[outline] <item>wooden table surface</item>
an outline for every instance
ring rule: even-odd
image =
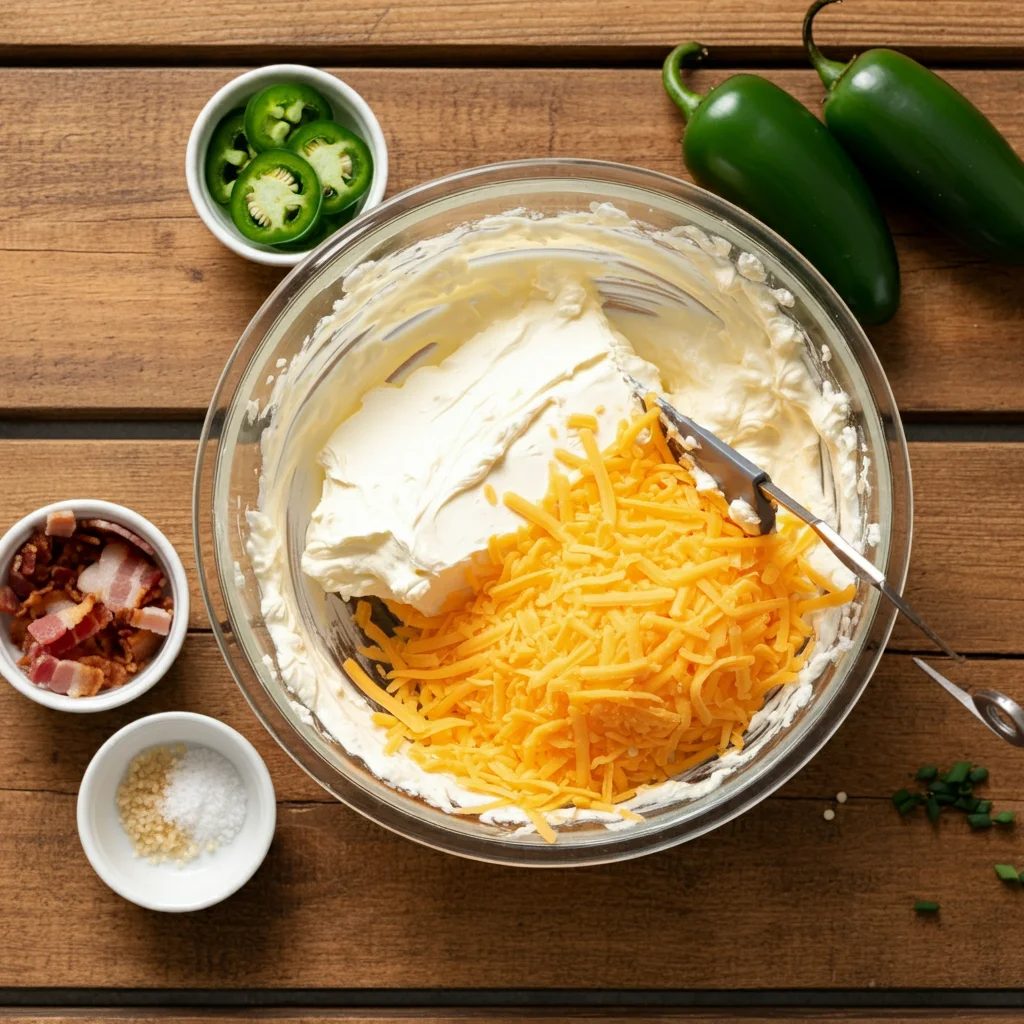
[[[797,45],[805,0],[358,0],[263,5],[241,0],[156,4],[125,0],[14,0],[0,15],[0,141],[7,163],[0,221],[0,529],[42,503],[69,495],[119,500],[154,520],[179,548],[194,584],[191,635],[172,675],[136,704],[105,714],[61,717],[0,688],[0,1016],[24,1024],[42,1020],[207,1021],[419,1020],[434,1023],[556,1019],[578,1011],[589,1021],[723,1020],[1010,1021],[1024,1005],[1024,891],[997,883],[994,862],[1024,862],[1024,832],[969,833],[961,820],[901,821],[887,798],[919,763],[986,762],[998,807],[1024,811],[1024,756],[986,733],[909,663],[920,639],[901,625],[867,694],[826,749],[779,793],[711,836],[638,862],[569,872],[524,872],[459,861],[400,840],[328,798],[262,731],[223,666],[197,596],[189,521],[191,477],[200,422],[219,371],[248,320],[282,274],[243,261],[218,245],[193,213],[184,182],[187,131],[209,94],[244,68],[287,58],[324,65],[355,86],[377,111],[391,150],[390,194],[460,168],[519,157],[604,157],[682,176],[679,120],[659,84],[659,62],[671,44],[695,36],[712,48],[712,66],[695,77],[705,87],[739,67],[755,67],[815,109],[822,90]],[[889,210],[904,274],[904,305],[892,324],[870,331],[909,428],[917,516],[909,595],[940,632],[974,658],[954,678],[1024,698],[1024,270],[988,265],[896,208]],[[149,913],[120,900],[93,875],[76,838],[75,795],[87,761],[107,736],[137,715],[186,708],[217,716],[248,735],[268,762],[280,800],[278,833],[264,868],[233,900],[185,917]],[[820,16],[820,41],[839,56],[878,43],[931,61],[1024,151],[1024,5],[1017,0],[852,0]],[[919,919],[910,907],[918,896],[941,901],[939,920]],[[851,797],[830,823],[822,815],[840,789]]]

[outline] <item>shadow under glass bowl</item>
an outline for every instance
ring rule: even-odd
[[[788,243],[737,208],[693,185],[649,171],[596,161],[542,160],[508,163],[466,171],[403,193],[351,224],[289,274],[253,318],[225,367],[205,421],[196,469],[193,515],[200,582],[217,641],[236,681],[261,721],[291,757],[328,791],[354,809],[395,832],[439,850],[491,862],[528,866],[563,866],[602,863],[650,853],[702,835],[763,800],[804,765],[837,729],[866,687],[892,629],[895,613],[871,588],[861,587],[854,601],[856,615],[849,647],[816,679],[811,697],[784,728],[747,736],[750,757],[710,791],[645,812],[645,821],[613,831],[593,822],[560,829],[558,843],[549,845],[535,834],[514,834],[515,828],[447,814],[380,781],[289,694],[277,675],[274,646],[260,612],[260,591],[246,550],[248,509],[257,508],[260,474],[275,469],[263,465],[259,439],[266,422],[251,410],[265,408],[281,360],[290,362],[341,295],[344,275],[367,260],[383,258],[487,216],[524,209],[544,215],[589,210],[593,204],[610,203],[653,232],[693,225],[732,244],[732,260],[747,252],[761,259],[772,286],[788,289],[795,302],[786,310],[805,334],[805,363],[814,378],[850,395],[850,425],[858,432],[858,469],[868,487],[861,499],[862,522],[878,523],[881,536],[873,557],[902,590],[911,551],[912,503],[908,454],[902,426],[885,375],[862,329],[826,281]],[[343,601],[313,594],[297,565],[309,516],[319,497],[320,480],[311,466],[306,478],[290,477],[286,551],[297,602],[315,641],[336,663],[353,654],[359,634]],[[308,361],[290,386],[343,388],[345,363],[360,346],[357,337]],[[655,302],[686,301],[685,282],[667,282]],[[712,761],[683,773],[686,781],[705,779],[716,766]]]

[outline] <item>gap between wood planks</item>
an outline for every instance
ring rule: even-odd
[[[15,1024],[100,1024],[110,1020],[180,1024],[196,1021],[224,1024],[254,1016],[229,1013],[237,1008],[257,1012],[265,1024],[311,1024],[336,1020],[340,1024],[530,1024],[569,1019],[584,1024],[666,1024],[672,1020],[687,1024],[744,1024],[858,1021],[862,1024],[1011,1024],[1021,1017],[997,1011],[1024,1009],[1024,991],[1011,989],[941,989],[913,988],[882,990],[846,989],[649,990],[579,989],[338,989],[230,990],[30,988],[0,990],[0,1018]],[[473,1010],[496,1010],[501,1016],[474,1014]],[[52,1009],[63,1009],[68,1016],[57,1016]]]
[[[0,418],[0,440],[128,440],[135,441],[166,440],[199,441],[203,423],[197,418],[171,419],[94,419],[52,418],[42,417]],[[1024,442],[1024,418],[1012,416],[1002,417],[974,417],[951,413],[944,415],[917,416],[911,413],[903,418],[903,425],[908,443],[922,442],[999,444]]]
[[[0,43],[0,68],[11,67],[50,70],[71,70],[79,68],[236,68],[240,71],[264,64],[290,62],[313,65],[436,70],[446,68],[497,69],[647,70],[661,67],[669,47],[648,45],[516,46],[495,45],[351,46],[288,47],[204,46],[11,46]],[[898,49],[936,70],[1024,70],[1024,55],[1017,51],[979,47],[902,46]],[[701,64],[708,71],[741,65],[752,71],[807,69],[807,57],[801,46],[763,47],[717,45]],[[863,49],[829,45],[829,56],[846,62]]]

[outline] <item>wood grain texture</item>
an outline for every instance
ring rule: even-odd
[[[720,830],[684,846],[634,862],[570,871],[523,871],[458,860],[401,839],[335,803],[281,804],[276,836],[266,862],[250,883],[227,903],[193,915],[164,915],[139,909],[109,891],[91,870],[75,836],[75,797],[55,794],[1,791],[0,806],[4,829],[0,850],[0,914],[17,933],[0,964],[0,985],[171,988],[545,987],[718,989],[788,987],[903,987],[920,977],[909,965],[928,965],[920,980],[936,979],[945,987],[1016,987],[1024,969],[1024,926],[1019,912],[1021,892],[997,881],[992,863],[1024,861],[1022,839],[1012,830],[972,833],[960,819],[934,831],[924,819],[902,821],[886,799],[850,800],[832,822],[824,822],[818,801],[770,799]],[[922,919],[911,910],[916,898],[938,899],[942,908],[937,920]],[[725,940],[744,955],[722,955]],[[1002,806],[1024,812],[1019,799]]]
[[[142,55],[152,52],[210,60],[272,50],[278,56],[386,59],[398,56],[406,61],[441,56],[470,61],[508,60],[510,55],[568,59],[647,57],[691,37],[730,55],[798,56],[805,0],[723,0],[711,5],[698,0],[608,0],[598,8],[589,0],[524,0],[441,0],[428,4],[410,0],[351,0],[318,6],[315,15],[295,7],[289,12],[251,7],[240,0],[202,0],[182,6],[163,7],[118,0],[99,6],[84,0],[17,0],[7,8],[1,52],[12,55],[56,52],[57,48]],[[856,5],[821,17],[820,41],[846,49],[882,45],[910,48],[919,54],[965,58],[1017,56],[1024,41],[1024,14],[1015,0],[994,0],[981,8],[967,0],[861,0]]]
[[[67,498],[95,498],[125,505],[147,518],[165,534],[182,559],[190,585],[190,626],[208,630],[209,624],[196,577],[191,518],[192,484],[197,445],[186,441],[0,441],[0,461],[8,480],[0,495],[0,532],[5,530],[34,509]],[[46,466],[61,466],[59,478],[39,469]]]
[[[1024,775],[1018,753],[987,731],[912,664],[907,655],[888,654],[852,714],[821,753],[779,792],[778,798],[814,801],[812,820],[817,820],[840,790],[854,799],[883,800],[906,783],[906,774],[924,763],[949,765],[963,758],[989,765],[992,775],[985,792],[998,802],[1020,799]],[[268,765],[281,803],[333,802],[332,798],[293,763],[258,723],[232,679],[210,635],[191,634],[175,667],[154,689],[125,708],[77,717],[69,729],[67,719],[29,701],[11,687],[0,687],[0,744],[6,755],[0,762],[0,791],[73,796],[91,757],[107,738],[124,725],[144,715],[169,710],[193,710],[218,718],[240,731],[256,746]],[[955,678],[969,688],[999,688],[1024,703],[1024,661],[1017,659],[975,661],[955,671]]]
[[[1024,653],[1024,584],[1018,568],[1024,563],[1024,539],[1017,526],[1024,503],[1024,445],[918,443],[911,446],[916,508],[914,543],[907,594],[932,626],[964,652]],[[191,526],[191,488],[196,446],[185,441],[0,441],[0,464],[8,471],[8,483],[0,491],[0,526],[4,529],[33,509],[63,497],[95,497],[126,504],[152,520],[169,538],[183,559],[192,587],[191,624],[197,628],[209,628],[195,576]],[[927,649],[927,643],[908,625],[898,621],[891,646],[905,650]],[[51,475],[38,472],[38,466],[62,465],[60,491],[56,493]]]
[[[0,137],[18,184],[18,216],[0,217],[0,271],[5,281],[5,315],[0,326],[0,405],[6,415],[199,416],[206,408],[216,379],[238,336],[281,274],[238,258],[219,245],[196,217],[188,198],[182,169],[191,122],[206,100],[233,71],[170,69],[0,70],[0,93],[19,117],[0,120]],[[524,157],[568,156],[613,159],[681,176],[680,120],[652,70],[348,70],[338,72],[367,98],[378,114],[391,150],[390,193],[469,166]],[[1018,366],[1024,343],[1024,269],[997,267],[979,260],[899,210],[893,213],[905,284],[903,308],[892,323],[871,333],[902,409],[909,413],[973,412],[1024,413]],[[947,77],[988,112],[1019,150],[1024,149],[1024,71],[951,71]],[[972,10],[971,24],[1006,22],[1003,38],[1013,37],[1010,5],[979,13],[975,5],[909,2],[884,5],[889,12],[923,12],[952,37],[957,19],[935,6]],[[811,71],[779,71],[768,75],[816,109],[822,88]],[[91,128],[98,109],[118,111],[118,142]],[[172,24],[185,9],[131,6],[136,15]],[[98,6],[82,24],[101,23],[116,7]],[[695,75],[695,85],[705,89],[729,72]],[[496,26],[500,5],[466,5],[466,10],[487,7]],[[736,26],[755,23],[745,2]],[[38,5],[41,24],[52,6]],[[70,0],[51,9],[77,10]],[[131,153],[131,173],[125,174],[125,153]],[[673,24],[684,23],[672,4]]]

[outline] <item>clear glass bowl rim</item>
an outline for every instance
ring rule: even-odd
[[[639,835],[632,829],[608,833],[606,841],[580,848],[569,844],[531,845],[460,834],[375,798],[321,758],[296,731],[266,691],[229,622],[222,622],[217,610],[217,546],[204,547],[205,538],[215,536],[215,509],[204,499],[211,494],[216,462],[208,450],[212,440],[218,440],[224,411],[233,398],[227,391],[240,356],[252,345],[254,354],[289,303],[346,247],[423,204],[483,186],[530,180],[600,182],[630,186],[704,208],[753,238],[807,288],[845,338],[870,389],[883,429],[893,488],[891,538],[886,569],[890,583],[902,591],[909,566],[913,513],[909,455],[902,423],[885,373],[864,331],[833,288],[803,256],[776,233],[743,210],[700,187],[662,173],[623,164],[589,159],[545,158],[498,163],[464,170],[406,190],[342,229],[288,273],[255,314],[229,356],[213,394],[199,441],[193,489],[193,528],[197,573],[215,640],[234,679],[262,725],[299,767],[335,798],[390,831],[437,850],[480,861],[513,866],[556,867],[603,864],[647,855],[702,836],[758,804],[796,774],[828,741],[854,707],[873,674],[893,628],[897,612],[889,604],[875,603],[869,627],[874,638],[859,652],[838,693],[802,735],[797,735],[750,784],[722,801],[713,801],[701,815]]]

